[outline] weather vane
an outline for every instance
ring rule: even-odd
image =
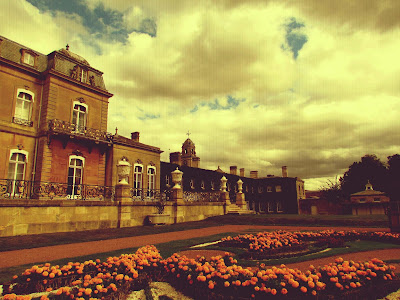
[[[188,139],[191,133],[188,131],[186,134],[188,137]]]
[[[69,50],[69,44],[67,42],[66,49],[67,50]]]

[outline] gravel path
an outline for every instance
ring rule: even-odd
[[[116,239],[104,240],[62,245],[44,247],[11,251],[0,252],[0,268],[4,268],[27,264],[41,263],[59,259],[68,258],[118,250],[127,248],[138,247],[150,244],[155,244],[206,236],[227,232],[241,232],[251,230],[286,230],[290,231],[303,230],[323,230],[332,229],[332,227],[314,227],[292,226],[268,226],[246,225],[225,225],[198,229],[193,229],[184,231],[172,232],[150,235],[120,238]],[[364,260],[364,257],[372,258],[377,257],[381,259],[400,259],[400,249],[387,249],[378,251],[347,254],[355,260]],[[335,227],[334,230],[379,231],[389,231],[389,229],[342,227]],[[312,264],[317,265],[324,264],[325,258],[319,260],[289,265],[291,266],[299,266],[303,264],[307,265]],[[333,258],[326,258],[331,262]]]

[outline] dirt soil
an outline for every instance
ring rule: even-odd
[[[105,240],[94,241],[37,248],[0,252],[0,268],[5,268],[27,264],[42,263],[65,258],[70,258],[87,255],[112,251],[129,248],[138,247],[151,244],[155,244],[206,236],[227,232],[243,232],[257,230],[286,230],[290,231],[307,230],[322,230],[333,229],[330,227],[314,227],[292,226],[268,226],[246,225],[226,225],[197,229],[163,233],[151,235],[129,237]],[[363,261],[376,257],[383,260],[400,259],[400,249],[387,249],[383,250],[370,251],[340,255],[345,259],[350,260],[350,259]],[[333,258],[329,257],[310,261],[286,265],[292,268],[297,268],[304,270],[308,268],[311,263],[315,266],[326,264],[332,262]],[[389,231],[389,229],[342,227],[335,227],[336,231],[345,230],[368,231]],[[201,250],[204,252],[200,255],[213,256],[223,254],[224,250],[216,252],[207,250]],[[185,252],[195,257],[199,254],[198,250],[189,250],[193,253]]]

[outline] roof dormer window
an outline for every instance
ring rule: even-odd
[[[22,53],[21,57],[21,61],[23,64],[28,65],[33,67],[36,65],[36,61],[37,53],[36,55],[33,51],[29,50],[22,49],[21,52]]]

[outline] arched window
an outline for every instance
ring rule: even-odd
[[[8,173],[8,179],[10,180],[10,184],[8,187],[8,192],[11,195],[17,195],[22,192],[21,187],[23,190],[25,176],[26,166],[28,155],[28,151],[18,150],[11,150],[10,155]]]
[[[134,188],[133,192],[133,196],[140,197],[142,194],[142,188],[143,170],[143,165],[139,164],[135,164],[134,166],[134,170],[133,187]]]
[[[67,192],[68,198],[72,199],[76,199],[80,198],[81,188],[83,176],[83,172],[85,159],[84,157],[75,155],[74,155],[69,156],[68,180]]]
[[[155,193],[156,181],[156,168],[153,166],[148,166],[147,172],[148,176],[148,197],[154,197]]]
[[[22,121],[30,121],[31,117],[31,107],[34,100],[34,95],[32,92],[22,89],[18,89],[15,110],[14,118],[14,122],[19,123]],[[15,120],[18,119],[20,120]]]
[[[78,102],[74,102],[73,107],[72,122],[75,126],[75,130],[78,131],[84,131],[86,126],[86,121],[88,109],[87,105]]]

